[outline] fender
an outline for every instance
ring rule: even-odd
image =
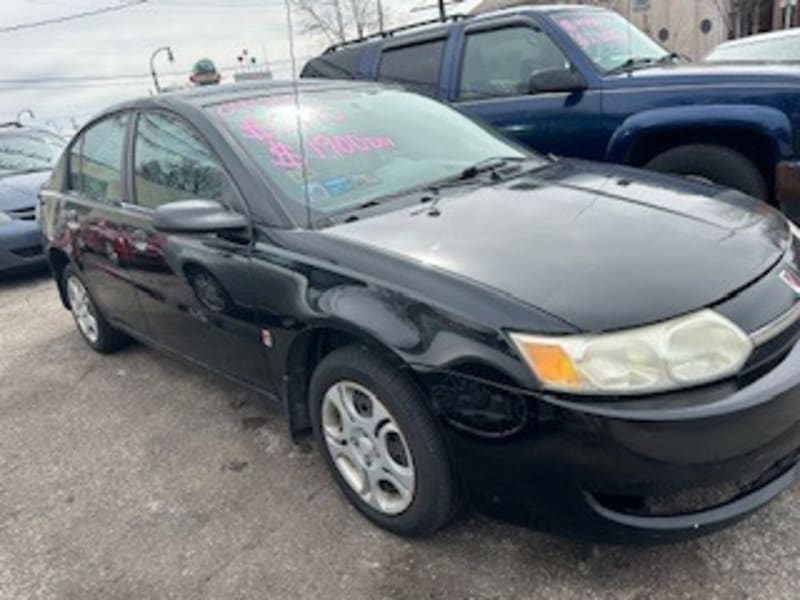
[[[495,339],[498,334],[451,323],[438,317],[424,305],[405,298],[388,290],[372,286],[344,284],[322,291],[313,309],[316,316],[305,328],[287,335],[279,333],[278,350],[270,361],[272,372],[285,371],[287,375],[281,383],[280,394],[292,437],[295,441],[307,433],[310,427],[307,400],[310,372],[306,361],[318,335],[340,335],[364,345],[399,369],[407,369],[413,380],[423,388],[422,376],[437,370],[452,370],[467,364],[485,364],[520,388],[527,387],[532,374],[519,360],[486,342],[486,338]]]
[[[614,132],[606,149],[606,159],[611,162],[623,163],[636,142],[645,134],[680,129],[736,128],[750,130],[761,135],[770,141],[774,162],[793,155],[793,132],[791,124],[786,114],[774,108],[754,105],[704,105],[661,108],[639,112],[627,118]]]

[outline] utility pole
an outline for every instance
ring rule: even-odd
[[[440,19],[443,23],[446,19],[445,0],[438,0],[439,13]]]
[[[379,24],[379,32],[383,33],[384,29],[384,15],[382,3],[382,0],[377,0],[377,9]]]

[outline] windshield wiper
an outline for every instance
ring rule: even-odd
[[[660,58],[655,62],[658,64],[663,64],[679,62],[683,62],[684,56],[676,52],[671,52],[666,54]]]
[[[493,179],[499,177],[498,170],[512,162],[523,162],[526,158],[513,156],[515,157],[491,157],[480,161],[466,168],[460,173],[459,180],[466,180],[473,179],[483,173],[487,172],[491,173]]]
[[[628,72],[640,68],[652,65],[656,63],[655,59],[648,57],[633,57],[628,59],[623,63],[607,71],[606,70],[606,75],[613,75]]]
[[[501,178],[500,169],[512,163],[521,163],[526,162],[530,158],[522,156],[510,156],[506,157],[490,157],[482,160],[470,166],[465,168],[454,176],[446,178],[428,186],[427,190],[435,192],[445,188],[462,185],[472,180],[485,173],[490,173],[492,181],[497,183]]]
[[[503,157],[499,156],[486,158],[464,169],[455,175],[428,185],[417,186],[375,199],[370,200],[344,212],[342,222],[351,222],[359,220],[358,213],[364,210],[376,207],[388,201],[399,197],[403,197],[422,192],[427,192],[435,196],[425,196],[428,202],[432,201],[427,210],[435,211],[439,196],[439,191],[448,188],[466,185],[483,173],[490,173],[493,182],[501,181],[502,177],[499,171],[510,164],[520,164],[533,160],[533,157],[519,156],[509,156]],[[542,164],[548,164],[546,160]]]
[[[439,182],[426,188],[433,196],[423,196],[422,202],[430,204],[423,210],[430,216],[439,216],[438,204],[441,197],[440,193],[443,189],[463,185],[484,173],[489,172],[493,183],[501,182],[502,178],[499,170],[511,163],[518,164],[528,162],[531,157],[518,156],[492,157],[482,160],[464,169],[456,176]],[[519,167],[518,172],[522,171],[523,167]],[[543,164],[548,164],[545,160]]]

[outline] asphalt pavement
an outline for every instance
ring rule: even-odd
[[[646,548],[621,548],[574,542],[467,514],[430,540],[407,541],[375,529],[343,500],[311,445],[295,446],[289,441],[280,409],[213,376],[137,345],[109,357],[94,354],[82,341],[46,274],[0,280],[0,599],[11,599],[286,598],[499,599],[800,598],[800,486],[737,527],[691,543]]]

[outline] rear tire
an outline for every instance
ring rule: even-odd
[[[113,352],[126,345],[130,342],[130,338],[109,324],[93,300],[84,281],[71,266],[67,264],[62,273],[62,285],[69,302],[70,308],[78,330],[82,337],[93,350],[105,354]]]
[[[770,195],[766,182],[756,165],[741,153],[726,147],[708,144],[692,144],[678,147],[668,150],[652,159],[644,168],[664,173],[672,173],[689,177],[694,176],[709,180],[717,184],[738,190],[763,201],[769,201]]]
[[[442,438],[415,385],[403,374],[361,346],[347,346],[331,353],[320,362],[313,375],[310,387],[310,406],[315,438],[331,474],[344,494],[359,511],[380,527],[398,535],[415,537],[431,535],[445,524],[456,511],[456,486]]]

